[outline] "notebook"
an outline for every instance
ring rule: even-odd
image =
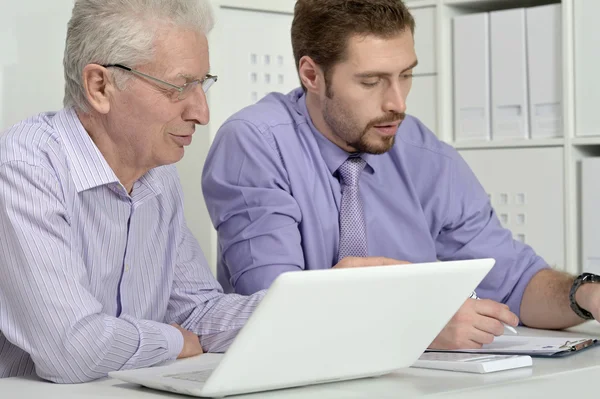
[[[509,355],[487,354],[468,353],[446,352],[428,352],[421,355],[421,357],[411,367],[420,368],[437,369],[451,371],[456,371],[482,374],[512,369],[532,366],[532,357],[524,355]]]
[[[584,337],[538,337],[518,336],[504,335],[495,338],[491,344],[483,345],[482,349],[469,349],[448,351],[435,349],[430,351],[439,352],[483,353],[492,354],[528,355],[538,357],[558,357],[572,354],[597,345],[598,340],[594,338]]]

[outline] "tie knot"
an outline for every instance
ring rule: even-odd
[[[360,174],[366,165],[366,161],[365,161],[360,157],[349,157],[340,167],[338,170],[344,184],[348,186],[354,186],[358,184]]]

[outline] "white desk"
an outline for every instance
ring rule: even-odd
[[[427,396],[449,398],[454,397],[463,399],[541,397],[548,399],[557,398],[566,399],[597,398],[600,394],[597,382],[600,377],[600,347],[596,347],[564,358],[548,359],[534,358],[533,367],[481,375],[464,373],[410,368],[383,377],[328,384],[292,389],[237,396],[232,398],[264,398],[291,399],[311,397],[322,399],[353,398],[405,398]],[[25,398],[66,399],[85,398],[110,398],[147,399],[163,397],[176,398],[185,398],[182,396],[143,388],[111,379],[105,379],[86,384],[70,385],[51,384],[32,377],[0,379],[0,399]],[[600,323],[591,322],[564,332],[539,331],[523,328],[518,329],[521,335],[568,336],[600,336]]]

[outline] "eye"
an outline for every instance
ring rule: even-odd
[[[410,79],[414,76],[413,75],[412,73],[407,73],[409,74],[405,74],[401,75],[401,78],[406,79]]]
[[[370,82],[361,82],[362,85],[366,87],[374,87],[378,85],[380,81],[379,79],[378,81]]]

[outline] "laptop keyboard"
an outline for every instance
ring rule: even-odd
[[[207,370],[202,370],[191,372],[182,373],[178,374],[166,375],[164,377],[174,378],[175,379],[191,381],[204,383],[206,382],[214,370],[212,369],[205,369]]]

